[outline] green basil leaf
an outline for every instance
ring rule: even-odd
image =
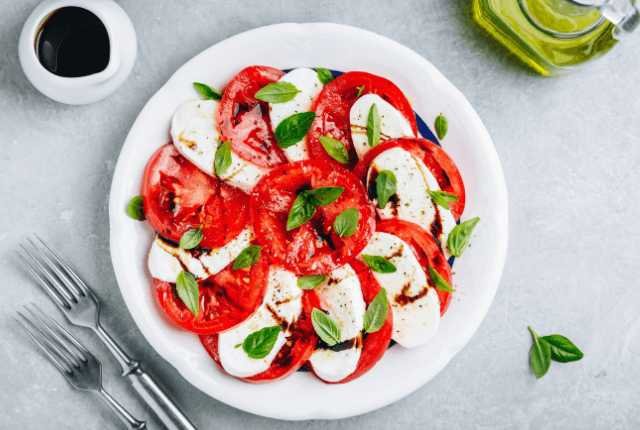
[[[229,141],[223,141],[225,142],[220,142],[215,152],[214,167],[215,174],[218,176],[223,176],[231,165],[232,161],[231,154],[231,145]]]
[[[360,217],[359,209],[353,208],[348,208],[339,214],[335,219],[333,225],[334,230],[338,236],[343,237],[349,237],[353,235],[357,230]]]
[[[340,343],[340,329],[334,320],[324,312],[315,307],[312,311],[311,316],[313,328],[320,339],[329,346],[333,346]]]
[[[194,88],[199,94],[203,99],[207,99],[220,100],[221,96],[220,92],[209,86],[205,84],[197,82],[193,83]]]
[[[250,245],[243,250],[236,258],[233,263],[232,269],[235,270],[251,267],[257,262],[260,257],[261,251],[261,247],[257,245]]]
[[[306,275],[298,278],[297,281],[297,286],[304,290],[309,290],[313,289],[324,282],[326,279],[326,275]]]
[[[458,197],[456,194],[444,191],[438,190],[427,190],[430,197],[437,205],[442,207],[445,209],[449,210],[451,205],[457,201]]]
[[[565,363],[579,360],[583,358],[584,354],[573,342],[566,337],[558,334],[554,334],[545,336],[541,338],[549,344],[551,352],[551,358],[555,361]]]
[[[435,285],[436,289],[447,292],[454,292],[455,290],[444,277],[441,276],[436,270],[429,266],[429,275]]]
[[[378,173],[376,180],[376,194],[379,208],[384,208],[387,204],[392,195],[396,193],[397,180],[395,175],[392,171],[388,170],[383,170]]]
[[[193,249],[199,245],[203,238],[203,232],[201,228],[197,228],[195,229],[191,229],[185,232],[180,239],[179,247],[186,250]]]
[[[307,192],[301,192],[294,201],[288,214],[286,227],[286,231],[290,231],[301,226],[312,218],[316,211],[317,205],[309,199]]]
[[[378,331],[384,324],[388,315],[388,304],[387,295],[385,289],[382,287],[373,300],[368,306],[364,316],[364,329],[366,333],[373,333]]]
[[[381,130],[381,119],[376,105],[377,104],[373,103],[369,110],[367,121],[367,137],[369,146],[373,147],[379,144],[380,140]]]
[[[301,112],[292,115],[284,119],[275,129],[275,137],[279,147],[286,148],[296,144],[305,137],[315,117],[315,112]]]
[[[547,372],[551,363],[551,349],[549,343],[543,339],[530,327],[528,329],[532,338],[532,345],[530,349],[530,354],[529,359],[530,367],[537,379],[543,377]]]
[[[361,85],[356,87],[357,92],[356,93],[356,98],[359,98],[363,93],[365,89],[365,86],[363,85]]]
[[[176,289],[177,295],[194,316],[197,317],[199,312],[199,289],[198,284],[193,274],[185,271],[181,271],[176,278]]]
[[[295,85],[289,82],[282,81],[268,84],[255,93],[255,98],[262,101],[270,103],[284,103],[293,99],[300,91]]]
[[[330,156],[335,160],[342,164],[349,164],[349,155],[347,150],[344,144],[340,141],[333,138],[329,136],[320,136],[319,140],[322,146],[329,156]]]
[[[333,75],[331,71],[325,68],[315,68],[316,71],[318,79],[325,85],[330,82],[334,79]]]
[[[439,114],[436,118],[434,124],[434,125],[438,139],[441,140],[446,136],[448,129],[448,121],[446,117],[442,114]]]
[[[363,260],[374,272],[383,273],[391,273],[396,272],[396,268],[394,264],[382,256],[368,255],[363,254],[361,256]]]
[[[316,206],[324,206],[329,204],[337,200],[344,191],[344,187],[321,187],[310,190],[304,192],[309,200]]]
[[[470,241],[473,230],[480,220],[478,216],[456,225],[449,234],[447,240],[447,247],[451,255],[456,257],[460,257]]]
[[[248,335],[242,343],[242,348],[250,358],[257,359],[261,359],[267,356],[272,350],[278,338],[281,328],[280,326],[272,326],[263,328]]]
[[[143,203],[143,198],[138,195],[131,198],[127,204],[126,209],[126,214],[131,218],[135,220],[141,221],[145,220],[144,210]]]

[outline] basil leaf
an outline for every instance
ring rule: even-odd
[[[293,99],[300,91],[293,83],[283,81],[268,84],[255,93],[255,98],[262,101],[276,104],[277,103],[284,103]]]
[[[348,208],[339,214],[335,219],[333,225],[334,230],[338,236],[343,237],[349,237],[353,235],[357,230],[358,224],[360,217],[359,211],[355,208]]]
[[[363,85],[361,85],[356,87],[356,98],[359,98],[363,93],[365,89],[365,86]]]
[[[329,156],[330,156],[335,160],[342,164],[349,164],[349,155],[347,150],[344,144],[340,141],[333,138],[329,136],[320,136],[319,140],[322,146]]]
[[[225,142],[220,142],[215,152],[214,167],[215,174],[218,176],[223,176],[230,166],[232,162],[231,153],[231,145],[229,141],[223,141]]]
[[[257,245],[249,245],[237,256],[233,263],[232,269],[235,270],[251,267],[257,262],[260,257],[261,251],[261,247]]]
[[[267,356],[272,350],[278,338],[281,328],[280,326],[272,326],[263,328],[248,335],[244,340],[242,344],[242,348],[250,358],[257,359],[261,359]]]
[[[368,255],[363,254],[361,257],[366,264],[375,272],[382,273],[391,273],[396,272],[396,268],[394,264],[382,256]]]
[[[292,115],[284,119],[275,129],[275,137],[279,147],[284,148],[290,147],[303,139],[306,135],[315,117],[315,112],[301,112]]]
[[[181,271],[176,278],[176,291],[178,296],[195,317],[197,317],[199,312],[199,291],[198,284],[193,274],[185,271]]]
[[[443,140],[446,135],[448,130],[448,121],[446,117],[441,113],[436,118],[434,123],[434,127],[436,131],[436,134],[439,140]]]
[[[220,100],[221,96],[220,92],[205,84],[197,82],[193,83],[194,88],[199,94],[203,99],[207,99]]]
[[[307,197],[314,205],[319,206],[324,206],[329,204],[337,200],[344,191],[344,187],[319,187],[305,192]]]
[[[326,275],[308,275],[297,278],[297,286],[304,290],[309,290],[313,289],[324,282],[326,279]]]
[[[528,329],[532,338],[532,345],[530,349],[530,355],[529,359],[530,367],[537,379],[543,377],[547,372],[551,363],[551,349],[549,343],[543,339],[529,326]]]
[[[436,289],[447,292],[454,292],[455,290],[447,281],[446,279],[439,274],[436,270],[429,266],[429,275],[435,285]]]
[[[318,79],[325,85],[330,82],[334,79],[333,75],[331,71],[325,68],[315,68],[316,71]]]
[[[373,333],[378,331],[384,324],[388,315],[388,302],[386,292],[382,287],[373,300],[368,306],[364,316],[364,329],[366,333]]]
[[[369,146],[373,147],[379,144],[380,140],[381,130],[381,121],[376,104],[374,102],[369,110],[367,121],[367,137]]]
[[[287,218],[286,230],[289,231],[299,227],[311,219],[315,213],[317,205],[310,200],[306,192],[302,192],[297,196],[292,205]]]
[[[551,334],[553,335],[548,335],[541,338],[549,344],[551,353],[551,358],[555,361],[565,363],[579,360],[583,358],[584,354],[573,342],[564,336],[557,334]]]
[[[197,228],[195,229],[191,229],[185,232],[181,237],[179,243],[179,247],[186,250],[193,249],[199,245],[203,238],[203,232],[201,228]]]
[[[135,220],[141,221],[145,220],[144,210],[143,203],[143,198],[138,195],[131,198],[128,203],[125,210],[127,215],[131,218]]]
[[[427,190],[430,197],[437,205],[442,207],[445,209],[449,210],[451,205],[457,201],[458,197],[456,194],[444,191],[438,190]]]
[[[391,196],[395,194],[396,192],[397,181],[395,175],[392,171],[388,170],[383,170],[378,173],[376,180],[376,194],[378,203],[378,207],[381,209],[386,206]]]
[[[460,257],[470,241],[472,232],[480,219],[478,216],[456,225],[449,234],[447,238],[447,247],[451,255],[456,257]]]
[[[313,328],[320,339],[329,346],[333,346],[340,343],[340,330],[335,321],[325,313],[317,308],[312,309],[311,317]]]

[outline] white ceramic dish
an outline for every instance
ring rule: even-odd
[[[259,415],[289,420],[341,418],[365,413],[395,402],[420,387],[436,375],[470,339],[489,309],[499,283],[507,249],[507,192],[500,163],[490,137],[477,115],[461,93],[426,60],[410,49],[377,34],[347,26],[320,23],[316,24],[280,24],[251,30],[218,43],[186,63],[171,78],[148,102],[133,125],[121,151],[113,179],[110,198],[110,241],[113,264],[122,295],[140,330],[160,355],[175,367],[186,380],[207,394],[234,407]],[[426,346],[412,351],[396,347],[389,350],[374,369],[351,383],[340,385],[325,385],[306,373],[298,373],[278,383],[253,385],[228,377],[218,370],[195,336],[171,327],[156,308],[150,289],[145,257],[152,238],[152,232],[146,223],[134,222],[125,215],[125,205],[131,196],[139,194],[141,178],[146,161],[158,147],[167,142],[170,117],[180,102],[196,97],[191,82],[202,81],[221,88],[240,68],[253,64],[264,64],[284,69],[302,66],[321,66],[336,70],[364,70],[390,78],[406,93],[417,113],[430,125],[441,111],[449,118],[449,131],[443,145],[459,166],[467,188],[466,217],[480,216],[481,220],[470,247],[455,266],[455,285],[457,292],[435,338]]]

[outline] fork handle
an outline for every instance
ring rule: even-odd
[[[133,386],[136,391],[153,411],[167,429],[172,430],[197,430],[196,428],[153,378],[153,377],[144,371],[139,364],[126,376],[131,380]]]
[[[134,430],[142,430],[146,429],[146,422],[138,420],[133,416],[116,400],[106,391],[104,389],[100,389],[98,392],[108,405],[116,414],[126,426],[127,429]]]

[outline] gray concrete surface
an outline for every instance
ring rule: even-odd
[[[137,28],[140,54],[131,77],[114,95],[99,103],[83,107],[62,106],[43,97],[32,88],[20,70],[16,50],[20,27],[38,0],[0,0],[0,227],[0,429],[119,429],[110,412],[94,397],[72,390],[19,333],[11,316],[18,306],[32,300],[53,311],[47,300],[17,268],[14,251],[25,234],[38,231],[74,262],[105,301],[104,321],[149,368],[162,379],[195,422],[203,429],[396,429],[640,429],[640,313],[639,262],[640,106],[638,36],[589,68],[560,79],[544,79],[533,75],[471,23],[468,1],[436,0],[388,1],[360,0],[255,0],[181,1],[121,0]],[[114,165],[124,137],[143,104],[181,64],[205,48],[229,36],[258,26],[285,21],[330,21],[360,26],[393,38],[423,54],[466,94],[492,134],[505,170],[510,196],[511,221],[509,254],[501,287],[486,319],[468,346],[429,384],[398,403],[364,416],[336,422],[283,423],[242,413],[207,397],[188,384],[150,348],[135,326],[117,289],[109,256],[107,200]],[[553,366],[546,377],[538,382],[528,371],[528,323],[544,333],[559,332],[569,336],[586,351],[583,362]],[[150,419],[151,429],[159,426],[118,376],[116,364],[87,332],[73,330],[105,359],[105,385],[139,415]]]

